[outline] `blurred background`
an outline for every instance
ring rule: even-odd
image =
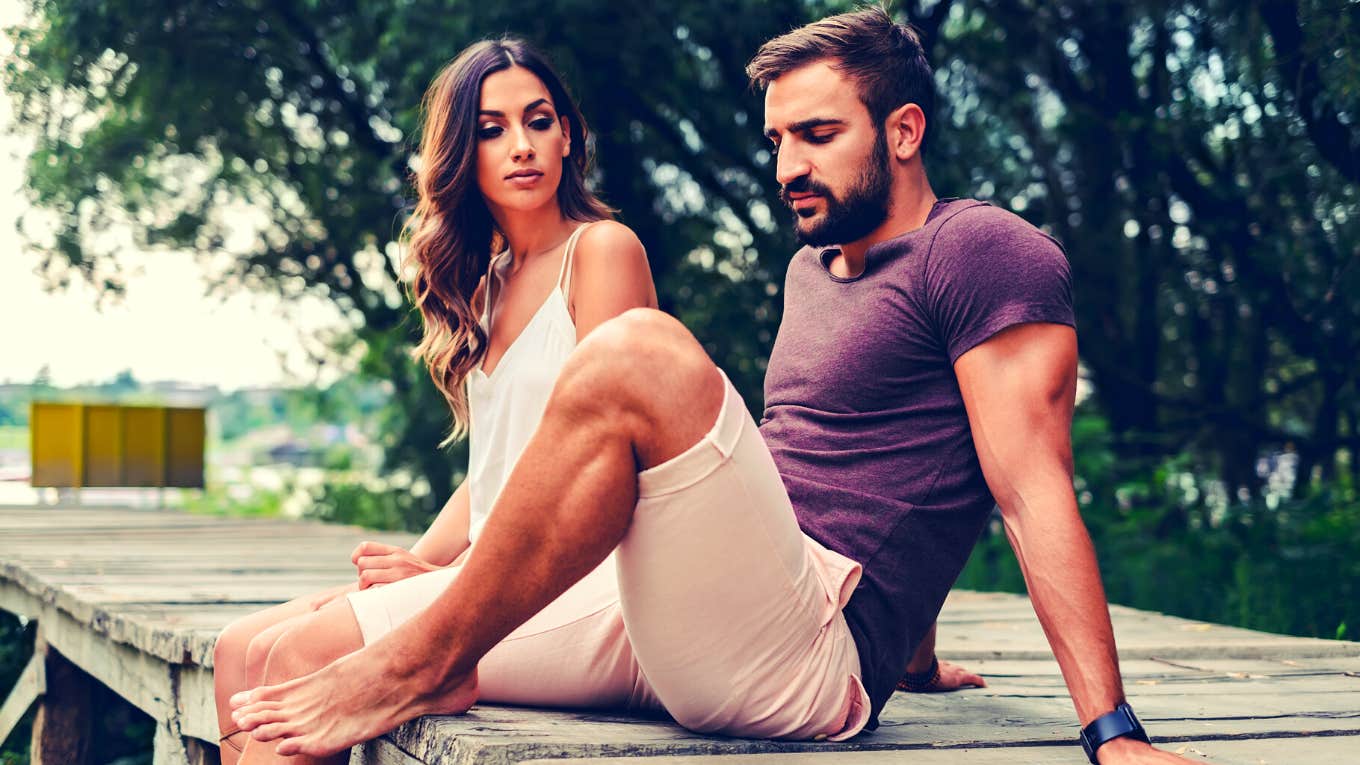
[[[52,500],[27,486],[29,402],[70,400],[207,406],[207,488],[166,497],[196,512],[300,515],[387,528],[423,529],[463,475],[465,448],[437,449],[450,424],[444,402],[408,353],[420,331],[399,284],[397,234],[414,201],[409,179],[422,93],[440,66],[471,41],[509,31],[544,48],[572,86],[595,138],[594,185],[646,244],[663,308],[683,318],[758,410],[764,363],[781,315],[783,270],[795,248],[762,131],[761,95],[749,90],[742,68],[763,40],[855,3],[796,0],[678,0],[674,2],[346,0],[0,0],[4,68],[0,147],[0,503]],[[888,5],[922,32],[942,100],[928,171],[937,194],[990,199],[1060,238],[1072,262],[1081,346],[1081,398],[1073,431],[1078,492],[1113,602],[1296,635],[1355,639],[1360,628],[1360,266],[1360,4],[1346,0],[1051,0],[919,0]],[[962,587],[1021,590],[1024,585],[997,523],[964,572]],[[87,500],[146,502],[141,494],[91,495]]]

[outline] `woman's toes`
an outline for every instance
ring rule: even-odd
[[[254,705],[236,710],[232,715],[233,720],[240,729],[249,731],[261,725],[281,719],[281,715],[277,706],[272,704],[268,706]]]
[[[282,756],[290,756],[307,753],[304,746],[305,738],[284,738],[276,744],[275,753]]]
[[[233,709],[241,707],[251,703],[257,699],[257,692],[262,690],[262,688],[254,688],[236,693],[228,700]]]
[[[286,736],[293,732],[292,727],[288,721],[276,722],[261,725],[251,731],[251,735],[255,740],[263,742],[272,741]],[[284,753],[280,750],[280,754]]]

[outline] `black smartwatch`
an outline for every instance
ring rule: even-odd
[[[1125,702],[1118,705],[1114,710],[1095,719],[1080,732],[1080,739],[1083,749],[1093,765],[1098,765],[1097,750],[1104,744],[1113,739],[1126,736],[1149,744],[1149,739],[1142,725],[1138,720],[1129,704]]]

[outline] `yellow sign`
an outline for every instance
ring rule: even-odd
[[[201,488],[204,484],[205,409],[191,408],[40,403],[31,404],[30,427],[33,487],[170,487]]]

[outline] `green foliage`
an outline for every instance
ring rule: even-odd
[[[209,483],[208,487],[199,492],[189,492],[184,495],[183,509],[189,513],[235,517],[254,517],[267,518],[280,516],[285,499],[291,493],[291,489],[274,491],[257,488],[251,488],[248,494],[242,496],[231,488]]]
[[[392,385],[379,379],[347,375],[324,387],[303,387],[272,389],[243,389],[214,398],[209,404],[220,429],[219,436],[223,442],[230,442],[245,434],[266,426],[286,424],[296,436],[319,424],[354,425],[368,428],[392,402]]]
[[[329,522],[353,525],[376,530],[400,530],[420,532],[428,526],[433,516],[428,513],[429,504],[413,491],[409,483],[394,485],[380,484],[376,486],[353,482],[327,483],[312,492],[312,503],[305,513],[309,517]]]
[[[29,431],[27,427],[11,426],[0,426],[0,449],[15,450],[27,450],[29,447]]]

